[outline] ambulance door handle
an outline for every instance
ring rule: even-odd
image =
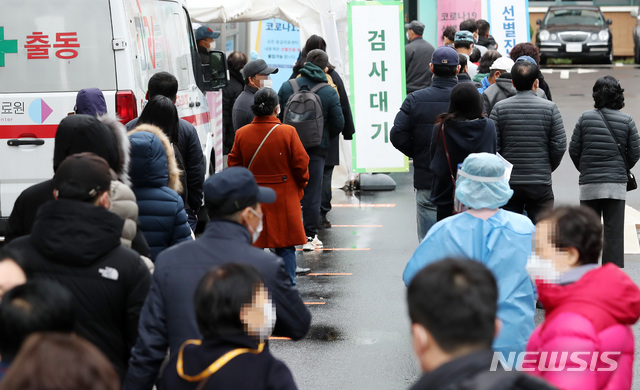
[[[6,142],[8,146],[17,146],[34,145],[39,146],[44,144],[46,142],[42,139],[32,139],[28,140],[18,139],[10,139]]]

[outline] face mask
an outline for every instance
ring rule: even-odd
[[[281,111],[279,104],[276,108],[276,116],[280,116],[279,115]]]
[[[261,80],[260,83],[260,87],[263,88],[272,88],[273,86],[273,81],[269,79],[265,79],[267,80]]]
[[[406,39],[410,41],[410,38],[408,30],[406,33]]]
[[[265,321],[258,331],[259,336],[261,341],[267,340],[272,334],[276,319],[276,312],[274,304],[269,300],[264,306],[264,317]]]
[[[547,283],[557,283],[561,274],[557,270],[553,261],[549,259],[543,259],[534,254],[527,260],[526,269],[530,277],[534,282],[534,284],[536,280],[541,280]]]
[[[259,218],[259,223],[258,225],[252,233],[252,243],[255,243],[258,239],[263,229],[263,216],[262,214],[258,214],[254,209],[250,208],[249,207],[250,212],[252,212],[255,216]]]

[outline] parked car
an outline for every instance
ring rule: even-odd
[[[570,6],[551,6],[542,20],[537,20],[537,24],[540,26],[536,35],[536,44],[540,49],[541,63],[545,65],[547,58],[568,58],[572,59],[585,58],[595,59],[607,63],[612,63],[613,55],[612,35],[609,27],[612,22],[605,19],[599,7],[595,6],[587,6],[574,5]]]
[[[639,17],[640,11],[640,5],[638,8],[631,11],[631,16],[636,19],[636,23],[633,30],[634,52],[634,60],[636,64],[640,64],[640,15]]]

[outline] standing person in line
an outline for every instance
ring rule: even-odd
[[[454,47],[458,53],[464,55],[467,59],[467,72],[469,76],[472,80],[477,75],[478,71],[478,66],[471,61],[470,56],[473,50],[474,42],[473,34],[465,30],[463,30],[456,33],[454,41]]]
[[[580,203],[593,209],[604,221],[604,235],[603,264],[611,262],[622,268],[624,267],[624,233],[625,203],[627,188],[627,171],[633,167],[640,158],[640,142],[637,128],[631,116],[620,111],[624,106],[624,90],[613,76],[606,76],[598,79],[593,87],[594,110],[584,112],[578,120],[570,142],[569,153],[574,164],[580,172]]]
[[[320,98],[322,108],[323,128],[321,142],[318,146],[305,148],[310,158],[309,167],[309,182],[304,191],[302,202],[303,222],[308,242],[303,245],[303,250],[310,251],[323,248],[323,243],[317,236],[318,226],[320,222],[321,214],[320,208],[322,193],[322,185],[325,163],[331,139],[337,137],[344,128],[345,121],[338,93],[328,85],[328,79],[326,75],[329,71],[329,63],[327,53],[319,49],[314,49],[307,54],[304,66],[300,71],[300,77],[283,84],[278,93],[280,104],[286,112],[288,100],[295,94],[293,84],[300,88],[307,87],[310,91],[318,85],[322,85],[315,94]],[[282,112],[283,122],[287,120]]]
[[[76,390],[121,390],[120,381],[117,374],[103,353],[88,341],[78,335],[70,333],[45,332],[32,334],[25,342],[16,358],[12,368],[0,384],[0,390],[34,390],[53,389]]]
[[[453,215],[454,210],[454,193],[458,167],[469,154],[483,152],[495,154],[496,150],[496,132],[494,122],[483,116],[482,97],[471,83],[462,83],[455,86],[451,92],[449,109],[447,113],[440,114],[434,126],[430,149],[431,160],[430,171],[434,173],[431,195],[431,202],[437,206],[437,221]]]
[[[504,209],[522,214],[526,211],[528,217],[535,223],[540,212],[553,208],[554,198],[552,183],[552,172],[559,166],[566,149],[566,136],[561,115],[555,103],[539,98],[535,92],[538,88],[538,78],[539,70],[536,64],[527,60],[518,60],[512,68],[513,83],[518,93],[514,96],[499,102],[493,107],[490,117],[496,124],[498,139],[498,152],[508,161],[514,165],[509,184],[514,191],[514,195],[504,207]]]
[[[182,200],[179,194],[183,188],[180,182],[180,174],[171,144],[168,138],[158,127],[147,124],[141,124],[129,133],[131,145],[131,172],[132,189],[135,193],[139,211],[140,227],[151,250],[151,258],[154,262],[158,254],[165,249],[180,242],[193,239]]]
[[[235,130],[233,126],[233,118],[232,113],[234,103],[243,90],[245,85],[244,79],[241,73],[241,69],[248,63],[247,55],[239,51],[232,51],[227,58],[227,63],[230,77],[227,84],[223,89],[223,126],[224,130],[223,137],[223,153],[226,157],[232,149],[235,136]]]
[[[478,68],[478,72],[472,81],[478,82],[482,85],[478,90],[481,94],[490,84],[488,79],[490,75],[490,67],[497,59],[503,56],[497,51],[493,50],[489,50],[481,57]]]
[[[425,25],[419,21],[415,20],[405,25],[406,37],[409,42],[405,47],[406,75],[406,93],[407,95],[413,92],[431,86],[432,73],[429,67],[435,48],[422,37],[424,31]]]
[[[124,388],[128,390],[151,390],[169,350],[172,358],[179,353],[180,347],[187,339],[200,338],[193,299],[198,282],[212,267],[232,263],[250,264],[258,270],[271,294],[276,311],[276,319],[273,335],[299,340],[307,334],[311,321],[311,315],[285,270],[283,260],[271,252],[260,249],[251,244],[259,238],[262,221],[261,204],[275,202],[275,192],[269,188],[259,187],[250,171],[242,167],[230,167],[209,177],[205,183],[206,208],[210,218],[203,233],[198,239],[169,248],[158,256],[151,289],[140,316],[139,336],[133,349]]]
[[[275,324],[275,309],[269,292],[260,274],[255,267],[245,264],[229,263],[212,269],[205,274],[198,284],[194,299],[194,304],[197,322],[202,338],[186,340],[182,345],[179,352],[167,364],[158,387],[159,390],[188,390],[192,389],[215,390],[232,390],[241,389],[264,390],[297,390],[292,374],[286,365],[272,355],[266,344]],[[227,358],[229,353],[233,353],[231,359]]]
[[[443,45],[446,46],[453,47],[454,42],[455,38],[455,34],[457,31],[455,26],[449,26],[444,29],[444,30],[442,34],[443,41]]]
[[[459,31],[466,31],[471,33],[473,40],[474,44],[474,48],[478,50],[477,60],[476,61],[480,59],[486,52],[488,50],[487,47],[480,45],[478,42],[479,37],[478,30],[479,27],[477,21],[473,19],[466,19],[460,23],[459,27]]]
[[[436,207],[430,200],[433,175],[430,169],[431,158],[430,149],[434,124],[439,114],[446,112],[449,106],[450,92],[458,82],[457,76],[459,69],[458,53],[452,48],[444,46],[435,51],[430,66],[434,75],[433,81],[431,86],[407,96],[394,120],[394,125],[390,132],[390,140],[394,147],[413,160],[414,164],[414,176],[413,181],[416,194],[416,212],[418,241],[422,241],[427,232],[436,221],[437,216]]]
[[[407,264],[403,274],[404,283],[408,286],[421,269],[448,256],[460,257],[483,263],[491,270],[497,281],[499,291],[498,304],[498,316],[502,322],[501,331],[495,337],[493,349],[507,354],[513,352],[519,353],[525,350],[526,342],[534,328],[535,303],[534,298],[534,287],[526,271],[527,260],[531,253],[532,239],[535,228],[529,219],[522,215],[501,209],[514,192],[509,188],[504,161],[494,154],[484,153],[475,153],[468,156],[458,171],[459,177],[456,182],[456,197],[468,210],[445,219],[435,224],[417,248]]]
[[[185,173],[187,185],[188,201],[190,211],[187,216],[190,226],[194,231],[198,221],[197,216],[203,201],[203,192],[202,188],[204,180],[205,170],[205,160],[198,134],[196,129],[192,124],[181,118],[178,119],[178,148],[184,160]],[[145,97],[148,102],[157,95],[161,95],[167,97],[175,104],[178,91],[178,80],[171,74],[165,71],[154,74],[149,80],[147,93]],[[131,130],[137,126],[138,117],[126,124],[127,130]]]
[[[540,67],[540,54],[539,49],[536,45],[529,42],[517,43],[509,53],[509,55],[514,62],[521,57],[526,56],[532,59]],[[545,92],[545,98],[551,101],[552,97],[549,85],[545,80],[543,74],[539,70],[538,76],[539,88]]]
[[[252,172],[258,184],[273,189],[276,193],[276,202],[262,206],[263,216],[263,230],[254,245],[261,248],[275,248],[275,253],[284,259],[285,267],[294,285],[297,266],[295,245],[302,245],[307,242],[303,224],[300,203],[309,179],[309,158],[294,127],[282,124],[278,118],[280,109],[277,92],[270,88],[262,88],[255,93],[255,104],[251,107],[255,116],[252,124],[242,127],[237,131],[234,146],[228,158],[228,166],[244,166]]]
[[[278,72],[278,68],[269,67],[263,59],[257,59],[249,62],[242,68],[241,72],[244,79],[244,88],[233,104],[232,113],[232,119],[234,132],[240,128],[251,123],[255,117],[250,107],[254,104],[254,95],[260,89],[266,87],[272,88],[272,81],[269,76]]]
[[[545,321],[538,326],[529,339],[526,350],[531,358],[523,360],[522,365],[524,369],[562,389],[571,390],[595,389],[602,390],[631,390],[633,378],[635,347],[632,325],[640,319],[640,289],[626,273],[613,264],[598,265],[602,244],[602,225],[599,217],[591,208],[574,206],[555,209],[544,214],[536,226],[535,243],[536,258],[527,265],[531,278],[535,281],[539,300],[545,308]],[[558,369],[543,370],[544,366]],[[567,364],[560,364],[568,356]],[[545,356],[551,356],[552,361],[547,361]]]
[[[332,178],[334,167],[340,164],[340,137],[334,137],[330,139],[330,144],[325,163],[322,186],[321,207],[321,219],[320,226],[324,228],[331,228],[331,222],[326,216],[331,209],[332,191]],[[340,104],[345,122],[342,133],[344,140],[352,140],[355,131],[355,127],[348,95],[344,86],[344,82],[334,67],[329,62],[328,66],[329,70],[326,75],[328,82],[336,91],[340,99]],[[299,71],[304,65],[307,53],[315,49],[319,49],[326,52],[326,41],[321,37],[313,34],[307,41],[299,59],[294,68],[294,72],[290,78],[295,78],[299,76]]]
[[[7,245],[7,250],[22,254],[25,261],[25,268],[33,280],[44,279],[57,281],[68,289],[74,296],[78,309],[77,334],[84,337],[99,348],[109,359],[122,379],[125,375],[130,352],[138,336],[138,322],[142,306],[149,290],[150,273],[136,252],[121,245],[120,237],[124,221],[109,210],[111,201],[109,191],[113,172],[106,161],[93,153],[79,153],[67,157],[57,169],[53,181],[55,199],[41,206],[30,235],[18,238]]]
[[[478,29],[478,33],[477,42],[478,46],[482,46],[487,48],[489,50],[497,50],[498,46],[493,36],[490,35],[490,26],[489,22],[483,19],[478,19],[476,22]]]
[[[430,265],[419,272],[408,287],[407,298],[414,352],[423,372],[421,378],[412,386],[411,390],[554,390],[556,389],[539,379],[515,370],[506,372],[500,368],[492,369],[494,356],[491,346],[494,339],[500,332],[500,321],[496,315],[499,291],[491,271],[478,262],[454,258],[446,258]]]

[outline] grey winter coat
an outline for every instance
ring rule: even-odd
[[[527,184],[544,185],[551,185],[551,173],[559,166],[566,148],[566,136],[561,115],[555,103],[538,97],[532,90],[518,92],[515,96],[498,102],[493,108],[490,117],[496,124],[498,142],[497,147],[498,151],[503,157],[514,165],[509,184],[523,185]]]
[[[486,88],[482,94],[485,111],[488,117],[491,113],[493,106],[500,101],[513,96],[518,92],[513,85],[511,79],[503,78],[497,78],[495,83]],[[536,92],[536,95],[547,100],[547,96],[543,89],[538,88]]]
[[[583,113],[576,124],[569,147],[569,154],[576,168],[580,171],[579,184],[600,183],[626,183],[627,179],[625,163],[610,133],[597,110],[591,110]],[[607,109],[605,108],[601,110],[626,153],[627,160],[632,168],[640,158],[640,141],[637,128],[631,116],[617,110]]]
[[[414,39],[405,46],[406,74],[406,90],[407,94],[430,86],[432,77],[429,64],[431,63],[433,53],[436,49],[429,43],[420,37]]]

